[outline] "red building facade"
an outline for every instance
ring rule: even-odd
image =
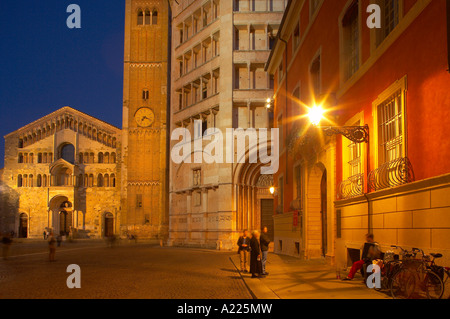
[[[275,199],[277,211],[274,217],[275,229],[275,251],[307,258],[326,257],[330,262],[347,263],[364,240],[365,233],[374,233],[375,239],[387,249],[394,244],[450,254],[450,141],[446,134],[450,113],[450,86],[448,36],[449,1],[423,0],[334,0],[293,0],[287,7],[275,46],[266,67],[275,78],[274,123],[280,130],[280,170],[274,178],[276,190]],[[324,112],[319,127],[312,125],[307,113]],[[367,141],[353,141],[344,135],[353,132],[356,126],[356,133],[365,132]],[[381,28],[370,28],[378,22]]]

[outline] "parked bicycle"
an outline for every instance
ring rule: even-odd
[[[442,296],[443,299],[450,299],[450,267],[445,267],[436,265],[435,260],[443,257],[443,255],[438,253],[437,254],[433,253],[431,253],[429,258],[428,265],[427,267],[439,276],[443,283],[443,291],[444,289]]]
[[[391,294],[394,299],[441,299],[444,290],[444,286],[441,278],[428,266],[429,260],[422,249],[413,248],[411,252],[408,252],[399,247],[404,253],[405,259],[403,259],[397,272],[392,276],[391,283]],[[421,259],[416,258],[418,253],[423,254]]]

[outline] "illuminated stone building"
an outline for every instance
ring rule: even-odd
[[[72,234],[77,237],[86,238],[98,238],[118,233],[120,224],[120,179],[121,133],[120,129],[69,107],[64,107],[5,136],[5,165],[1,182],[0,232],[13,231],[18,238],[41,237],[44,231],[52,229],[56,234]]]
[[[187,128],[193,137],[201,135],[209,128],[216,128],[224,132],[228,128],[267,128],[271,126],[269,113],[266,107],[266,100],[273,95],[273,80],[264,70],[273,39],[277,32],[287,0],[213,0],[203,1],[179,0],[171,2],[172,13],[171,128]],[[271,183],[271,176],[260,176],[260,164],[170,164],[170,243],[176,245],[191,245],[234,249],[238,234],[244,229],[259,229],[264,222],[272,229],[273,199],[268,190]],[[246,157],[250,155],[247,149]]]
[[[169,6],[167,1],[126,0],[125,31],[124,78],[122,144],[122,174],[121,185],[122,231],[135,233],[140,237],[166,237],[168,231],[167,178],[168,174],[166,133],[167,127],[168,90],[169,24]]]

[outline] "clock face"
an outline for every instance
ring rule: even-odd
[[[135,119],[138,125],[142,127],[148,127],[152,125],[154,121],[155,116],[153,112],[150,108],[143,107],[138,110],[135,114]]]

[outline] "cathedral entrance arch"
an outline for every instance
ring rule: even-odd
[[[21,238],[28,238],[28,215],[25,213],[21,213],[19,217],[19,222],[18,237]]]
[[[50,216],[49,224],[53,230],[55,235],[57,234],[64,235],[68,235],[71,230],[73,226],[73,205],[69,198],[65,196],[55,196],[50,202],[49,206],[51,215]]]
[[[104,237],[110,237],[114,235],[114,217],[112,213],[107,212],[104,216]]]

